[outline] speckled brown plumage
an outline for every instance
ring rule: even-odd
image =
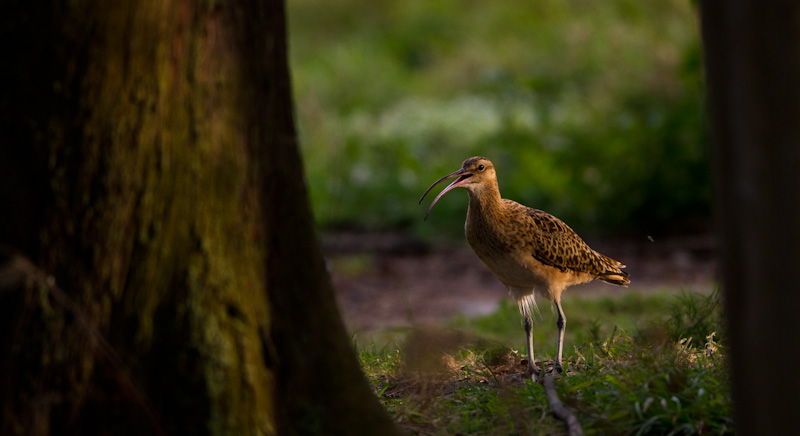
[[[567,225],[559,219],[543,211],[527,207],[510,200],[502,199],[500,214],[490,216],[498,216],[502,218],[490,224],[501,230],[495,234],[504,239],[509,250],[517,250],[528,253],[538,261],[545,265],[556,268],[563,272],[572,271],[590,274],[593,278],[620,285],[624,285],[629,282],[627,274],[619,269],[625,267],[619,262],[593,250]],[[486,233],[479,228],[473,228],[471,232],[474,236],[474,244],[481,245],[487,242],[480,237]]]
[[[533,359],[533,346],[530,332],[532,316],[536,309],[534,293],[538,292],[554,302],[559,312],[559,342],[555,366],[560,372],[564,331],[566,320],[560,301],[562,292],[569,286],[599,280],[618,285],[625,286],[629,283],[628,274],[621,270],[625,265],[592,249],[564,222],[546,212],[524,206],[516,202],[501,198],[494,167],[488,159],[481,157],[475,157],[465,160],[461,169],[440,179],[427,190],[422,198],[437,184],[449,178],[458,178],[435,198],[427,213],[443,195],[456,187],[463,187],[469,192],[469,204],[465,228],[467,240],[477,255],[508,289],[512,297],[516,299],[523,315],[528,342],[529,362],[529,372],[535,375],[539,371]]]

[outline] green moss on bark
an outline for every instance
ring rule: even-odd
[[[30,144],[33,152],[10,154],[13,164],[34,173],[32,206],[16,209],[22,216],[0,215],[0,242],[14,243],[43,275],[53,275],[66,296],[54,306],[52,297],[23,304],[34,291],[21,285],[0,295],[28,312],[8,309],[0,327],[12,327],[0,343],[1,350],[28,349],[24,370],[0,358],[6,404],[0,424],[0,434],[34,434],[106,434],[260,435],[281,434],[389,434],[394,429],[364,379],[335,306],[332,289],[315,237],[293,125],[282,2],[101,1],[81,0],[67,4],[29,5],[19,1],[23,25],[0,16],[0,35],[7,40],[33,40],[41,53],[14,52],[22,67],[1,72],[4,84],[22,84],[24,91],[1,94],[0,102],[10,117],[1,121],[15,143]],[[25,234],[14,238],[2,228],[25,222]],[[0,204],[23,196],[0,189]],[[37,401],[38,410],[25,405],[56,394],[58,401]],[[18,326],[36,324],[30,337]],[[20,182],[30,182],[25,170],[16,172]],[[38,349],[37,337],[47,338]]]

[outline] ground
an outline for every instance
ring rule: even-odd
[[[508,298],[506,289],[480,261],[468,246],[451,243],[436,245],[427,244],[401,234],[388,233],[336,232],[323,235],[323,247],[337,294],[337,300],[344,319],[350,331],[355,332],[441,321],[458,315],[473,316],[493,312],[501,299]],[[588,244],[598,251],[624,263],[631,279],[630,289],[643,292],[668,289],[710,292],[714,286],[715,266],[713,259],[714,243],[709,235],[698,235],[652,239],[643,234],[641,238],[617,241],[587,239]],[[564,295],[566,300],[571,295],[605,295],[620,292],[621,288],[599,282],[572,287]]]

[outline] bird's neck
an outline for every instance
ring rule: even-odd
[[[479,217],[483,219],[490,219],[501,213],[502,207],[502,199],[498,188],[495,183],[493,186],[488,186],[478,190],[469,190],[469,215],[475,217]]]

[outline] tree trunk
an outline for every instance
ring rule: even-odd
[[[3,1],[0,26],[7,61],[0,75],[3,142],[0,229],[0,434],[38,435],[51,434],[372,434],[394,430],[364,379],[339,316],[313,228],[294,131],[282,1],[201,2],[197,1],[86,1],[52,1],[46,5],[20,1]]]
[[[701,10],[716,164],[716,208],[721,246],[722,275],[730,338],[732,379],[737,434],[790,434],[797,430],[795,400],[800,387],[800,377],[792,364],[800,359],[800,350],[795,344],[800,325],[800,287],[794,275],[800,266],[800,104],[800,3],[793,1],[762,2],[751,0],[703,0]]]

